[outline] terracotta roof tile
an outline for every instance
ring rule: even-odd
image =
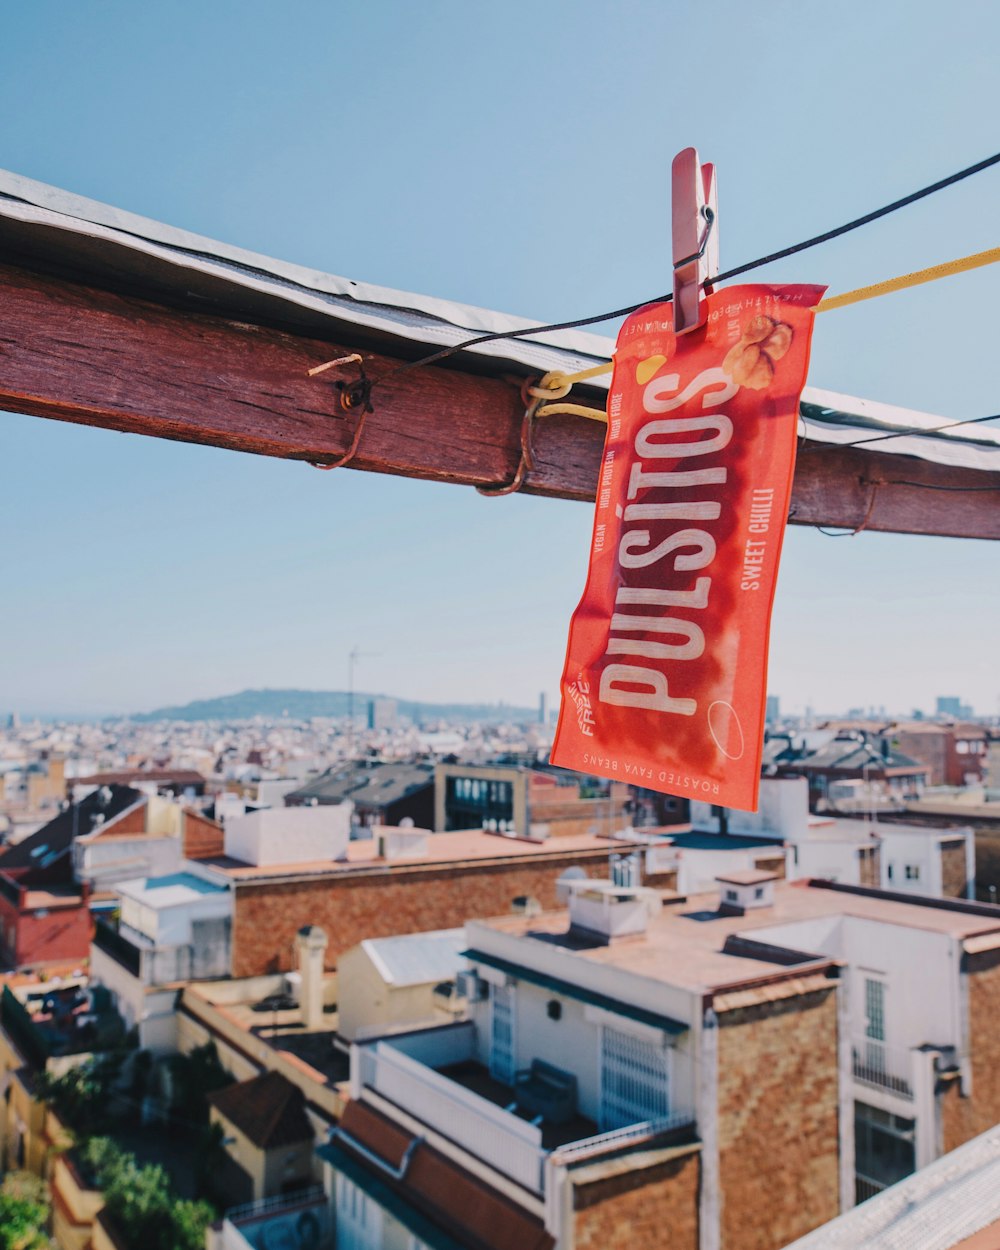
[[[378,1175],[380,1179],[471,1250],[551,1250],[555,1242],[539,1220],[429,1145],[421,1143],[414,1151],[404,1177],[399,1181],[390,1180],[383,1172]],[[362,1102],[350,1102],[340,1123],[347,1134],[386,1161],[391,1167],[398,1168],[413,1138],[375,1109]],[[350,1141],[340,1138],[338,1143],[350,1151]]]
[[[310,1140],[315,1136],[305,1111],[305,1099],[301,1090],[278,1072],[271,1071],[246,1081],[230,1085],[209,1095],[208,1102],[255,1145],[261,1149],[269,1149]]]

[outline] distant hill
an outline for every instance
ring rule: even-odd
[[[271,720],[287,716],[294,720],[307,720],[314,717],[335,718],[348,715],[349,693],[341,691],[315,691],[288,689],[261,689],[194,701],[182,706],[164,707],[133,715],[132,719],[141,722],[165,720],[201,721],[223,721],[246,720],[259,716]],[[399,714],[417,722],[432,720],[503,722],[504,721],[537,721],[537,709],[498,704],[436,704],[397,699]],[[388,696],[355,691],[354,708],[356,717],[364,714],[369,700]]]

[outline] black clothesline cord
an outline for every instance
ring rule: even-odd
[[[800,454],[816,451],[828,451],[854,447],[907,436],[927,436],[967,425],[1000,420],[1000,413],[969,419],[951,421],[939,426],[930,428],[912,427],[895,432],[882,434],[845,443],[815,443],[800,448]],[[804,437],[808,440],[808,428]]]
[[[716,275],[705,286],[714,285],[837,238],[959,182],[1000,162],[999,152],[949,176],[840,226],[808,239]],[[526,337],[585,326],[626,316],[652,304],[672,302],[672,294],[666,294],[625,307],[592,316],[504,332],[494,332],[474,337],[411,362],[400,365],[377,379],[369,380],[368,391],[381,382],[411,370],[436,363],[469,348],[489,342]]]

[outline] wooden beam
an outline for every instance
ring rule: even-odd
[[[342,410],[330,375],[308,378],[310,367],[356,349],[353,343],[324,341],[169,307],[0,265],[0,407],[37,416],[266,455],[319,462],[337,460],[351,443],[356,417]],[[412,370],[378,387],[352,468],[476,486],[494,486],[511,480],[519,463],[522,408],[518,380],[488,378],[445,367]],[[791,523],[1000,539],[1000,475],[946,467],[914,459],[823,446],[800,453],[793,492]],[[557,416],[539,421],[534,441],[536,466],[523,488],[531,494],[592,501],[605,431],[597,422]],[[400,364],[395,358],[365,353],[369,375],[376,378]]]

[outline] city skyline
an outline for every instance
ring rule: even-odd
[[[711,15],[638,3],[610,38],[599,5],[530,9],[535,36],[596,67],[589,90],[571,109],[544,74],[508,91],[508,72],[523,54],[516,20],[482,12],[473,27],[449,21],[447,5],[393,13],[308,5],[310,39],[265,5],[221,3],[177,21],[123,4],[64,10],[54,25],[25,8],[3,19],[10,56],[0,100],[18,123],[0,138],[0,166],[153,218],[322,270],[543,319],[582,315],[656,293],[669,283],[667,176],[671,154],[692,141],[719,167],[722,263],[735,263],[825,229],[983,157],[995,144],[985,99],[999,17],[990,5],[972,6],[959,36],[947,13],[898,3],[819,14],[781,3],[771,25],[752,12],[733,13],[713,61],[713,91],[694,62],[673,65],[671,93],[662,92],[662,48],[716,46]],[[535,498],[484,499],[467,489],[337,471],[4,414],[1,445],[8,470],[0,504],[5,602],[0,704],[91,714],[134,711],[258,685],[345,687],[350,648],[380,653],[358,665],[357,681],[404,697],[528,703],[559,686],[568,622],[583,587],[592,509]],[[1000,557],[997,543],[865,533],[842,540],[792,526],[787,533],[773,621],[769,688],[790,708],[877,705],[930,708],[939,693],[957,692],[983,715],[997,711],[994,621]],[[983,270],[819,318],[809,384],[957,419],[992,412],[992,270]],[[834,293],[992,245],[999,174],[994,169],[846,238],[761,271],[766,280],[825,280]],[[784,99],[808,99],[810,108],[783,108],[779,151],[795,151],[796,161],[757,161],[732,122],[751,48],[755,82],[782,82]],[[601,165],[606,152],[629,177],[573,212],[580,170]],[[813,90],[846,61],[881,87],[863,100]],[[560,195],[522,195],[509,170],[541,169]],[[498,153],[459,177],[453,151]],[[190,98],[176,92],[176,59],[203,87]],[[378,64],[348,52],[378,45]],[[945,88],[940,68],[962,63]],[[365,170],[360,187],[343,170]],[[474,92],[479,111],[460,106]]]

